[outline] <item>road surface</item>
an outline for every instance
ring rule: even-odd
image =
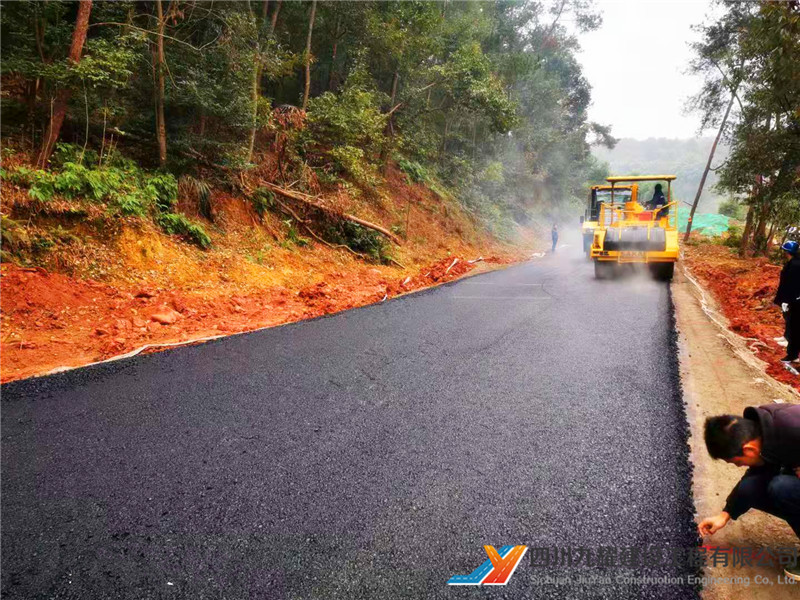
[[[679,549],[695,545],[686,440],[668,285],[644,277],[596,282],[591,264],[569,246],[539,260],[338,315],[2,387],[2,597],[7,598],[453,598],[484,596],[518,598],[693,598],[695,590],[673,581],[694,573],[690,568],[665,564],[627,567],[590,564],[603,546],[627,564],[640,548]],[[528,545],[528,551],[505,588],[448,587],[452,575],[468,575],[487,559],[483,546]],[[543,567],[543,549],[570,549],[575,564]],[[616,581],[618,576],[673,578],[670,584]],[[577,577],[613,578],[610,583],[581,583]]]

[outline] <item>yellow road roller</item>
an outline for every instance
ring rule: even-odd
[[[678,203],[672,199],[671,183],[676,179],[675,175],[639,175],[633,176],[614,176],[606,178],[611,188],[609,202],[599,203],[597,224],[595,228],[590,253],[594,265],[596,279],[612,278],[623,265],[645,264],[656,278],[662,280],[671,280],[678,257]],[[650,199],[640,198],[638,184],[644,182],[657,182]],[[623,191],[627,187],[633,188],[631,194],[617,199],[617,190]],[[666,182],[666,193],[663,188]]]

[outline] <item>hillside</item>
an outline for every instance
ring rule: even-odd
[[[6,154],[2,200],[4,252],[2,270],[3,381],[64,367],[81,365],[134,351],[148,344],[165,344],[234,333],[321,315],[378,301],[457,277],[476,268],[484,269],[529,256],[535,246],[532,230],[517,229],[514,244],[497,240],[450,196],[441,196],[392,167],[369,203],[352,197],[343,189],[327,205],[382,224],[397,232],[396,242],[383,242],[362,227],[358,237],[345,240],[352,246],[363,245],[362,252],[321,239],[314,231],[324,229],[325,221],[312,221],[310,212],[282,201],[286,213],[273,210],[260,211],[251,198],[217,188],[210,188],[208,201],[213,208],[213,222],[204,221],[197,199],[180,191],[176,202],[189,221],[208,233],[208,246],[200,248],[186,232],[171,235],[147,217],[120,214],[110,201],[98,201],[84,195],[42,200],[8,174],[25,172],[26,154]],[[366,254],[374,243],[376,259]]]
[[[678,176],[674,184],[674,192],[677,199],[690,203],[694,200],[698,185],[713,141],[711,137],[683,139],[650,138],[645,140],[622,138],[613,149],[602,147],[593,147],[593,154],[597,159],[608,163],[610,172],[616,174],[655,174],[670,173]],[[698,209],[702,213],[715,213],[718,205],[725,198],[717,193],[713,187],[718,179],[713,169],[708,176]],[[720,143],[711,168],[723,163],[728,153],[728,148]]]

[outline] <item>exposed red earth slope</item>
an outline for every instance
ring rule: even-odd
[[[695,245],[685,245],[684,257],[691,272],[706,289],[710,290],[718,304],[723,315],[728,319],[731,329],[752,342],[750,346],[757,356],[767,363],[767,373],[775,378],[800,390],[800,378],[785,369],[779,360],[785,355],[785,349],[777,344],[775,338],[783,336],[784,324],[779,308],[772,303],[777,289],[781,267],[762,257],[742,259],[731,248],[707,242],[701,242]]]
[[[367,198],[340,190],[328,198],[339,209],[403,231],[403,245],[390,247],[394,262],[379,264],[367,261],[345,250],[326,246],[301,228],[302,244],[290,238],[284,216],[270,212],[259,218],[249,200],[219,191],[213,193],[214,222],[205,224],[214,246],[205,251],[164,234],[146,219],[103,219],[101,206],[57,199],[38,206],[24,190],[4,183],[1,214],[19,224],[29,240],[47,240],[47,248],[32,257],[3,263],[0,279],[0,311],[2,315],[0,379],[4,382],[49,372],[60,367],[76,367],[134,351],[148,344],[169,343],[240,332],[301,320],[365,305],[459,277],[476,268],[484,269],[528,258],[537,246],[537,237],[529,230],[519,230],[517,244],[503,243],[492,237],[452,199],[440,197],[425,186],[408,182],[404,175],[392,167],[375,197]],[[179,198],[179,209],[193,218],[200,219],[192,204]],[[75,220],[76,208],[87,217]],[[484,260],[471,264],[467,261],[483,256]]]

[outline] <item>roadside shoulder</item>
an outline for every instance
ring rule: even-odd
[[[693,466],[693,492],[698,516],[707,516],[721,511],[727,495],[742,475],[741,469],[709,458],[703,442],[703,423],[708,416],[723,414],[741,414],[745,407],[777,402],[800,403],[800,399],[795,391],[766,374],[763,363],[748,350],[746,340],[727,330],[724,320],[715,310],[709,294],[687,274],[682,266],[677,272],[672,287],[678,333],[680,368],[690,434],[690,456]],[[759,511],[751,511],[705,542],[711,546],[749,548],[790,546],[798,544],[788,524]],[[702,597],[714,600],[740,598],[759,600],[785,597],[786,591],[782,585],[777,585],[778,568],[734,566],[730,559],[728,566],[707,567],[705,575],[716,577],[748,577],[752,585],[724,584],[705,588]],[[753,583],[757,575],[770,579],[775,585],[758,585]]]

